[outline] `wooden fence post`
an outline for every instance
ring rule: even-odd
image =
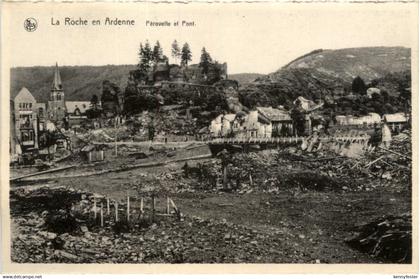
[[[116,200],[115,205],[115,221],[118,222],[118,203]]]
[[[153,193],[152,195],[152,218],[153,222],[155,218],[155,197]]]
[[[94,211],[94,218],[96,221],[97,215],[97,211],[96,200],[95,196],[93,197],[94,201],[94,209],[93,207]]]
[[[129,222],[130,218],[130,198],[128,194],[128,191],[127,194],[127,222]]]
[[[108,197],[107,200],[107,215],[110,215],[110,201]]]
[[[173,207],[177,216],[178,220],[181,220],[181,214],[179,210],[172,199],[169,199],[171,204]]]
[[[166,210],[166,214],[170,214],[170,203],[168,195],[167,198],[167,203]]]
[[[140,210],[142,214],[144,212],[143,208],[144,206],[143,197],[141,197],[140,204]]]
[[[103,204],[101,201],[100,216],[101,227],[105,226],[104,225],[103,210]]]
[[[223,171],[223,188],[226,189],[227,187],[227,166],[224,166]]]
[[[169,199],[170,202],[173,207],[174,207],[175,211],[178,211],[178,209],[176,205],[172,199]]]

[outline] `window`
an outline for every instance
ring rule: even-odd
[[[22,141],[33,141],[35,137],[34,133],[31,129],[31,131],[21,131],[21,137]]]
[[[61,94],[59,92],[57,95],[57,100],[61,100]]]
[[[28,141],[29,139],[29,134],[25,132],[22,132],[21,137],[23,142],[24,141]]]
[[[19,103],[19,108],[22,108],[22,103]]]
[[[32,108],[32,103],[27,104],[29,105],[29,108]]]

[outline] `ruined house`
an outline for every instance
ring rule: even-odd
[[[260,113],[256,110],[247,113],[243,112],[239,112],[235,114],[222,114],[215,118],[211,123],[209,128],[211,136],[215,138],[222,137],[249,138],[268,138],[272,137],[272,125],[269,119]]]
[[[9,128],[9,152],[11,160],[11,161],[15,161],[17,159],[15,155],[18,153],[19,148],[17,144],[16,131],[15,127],[16,119],[15,121],[14,101],[10,99],[10,103]]]
[[[299,96],[294,102],[295,108],[294,106],[294,111],[300,112],[297,114],[303,114],[303,121],[304,123],[302,131],[298,128],[298,124],[295,120],[293,123],[293,130],[294,128],[293,134],[307,135],[311,134],[313,129],[312,124],[312,120],[315,118],[319,118],[316,111],[324,106],[324,101],[320,100],[316,103],[301,96]],[[292,109],[292,115],[297,115],[294,114]]]
[[[242,120],[239,116],[234,123],[234,129],[235,137],[240,138],[272,138],[272,124],[269,119],[262,114],[258,110],[254,110],[249,112],[246,116],[242,117]]]
[[[185,65],[180,66],[176,64],[168,64],[166,61],[157,63],[151,68],[148,74],[144,83],[150,85],[160,85],[164,81],[174,83],[184,82],[192,84],[207,84],[219,81],[220,80],[224,80],[228,78],[227,71],[227,63],[220,64],[216,63],[211,64],[207,73],[203,73],[203,69],[201,68],[199,64]]]
[[[212,120],[209,128],[211,136],[215,138],[222,137],[227,137],[232,134],[232,126],[235,119],[236,114],[221,114],[218,116],[213,120]]]
[[[102,86],[102,91],[101,102],[103,113],[104,113],[106,117],[112,117],[120,113],[121,111],[119,96],[120,94],[121,96],[119,87],[115,84],[107,80],[104,80]]]
[[[388,125],[393,133],[399,133],[404,127],[408,123],[409,119],[408,115],[402,112],[398,112],[400,113],[388,114],[383,115],[383,121],[388,124]]]
[[[43,113],[45,108],[45,104],[38,104],[34,97],[27,88],[23,87],[19,92],[15,98],[13,102],[14,106],[13,110],[15,114],[14,117],[15,121],[14,126],[16,138],[22,149],[24,151],[29,148],[38,148],[39,140],[39,132],[41,128],[38,117],[39,108]]]
[[[263,116],[269,120],[272,126],[272,137],[283,136],[289,136],[293,134],[293,123],[291,118],[289,112],[283,109],[268,107],[256,107],[257,111]]]
[[[294,102],[294,104],[300,106],[306,111],[308,111],[308,110],[316,105],[315,102],[312,101],[305,98],[301,96],[299,96]]]
[[[103,161],[104,159],[104,150],[106,149],[105,145],[96,145],[91,144],[84,146],[81,150],[82,158],[87,161],[90,162]]]
[[[336,121],[337,125],[346,126],[348,125],[361,126],[365,125],[370,126],[381,123],[381,118],[379,114],[375,113],[369,113],[368,115],[364,116],[357,117],[352,115],[337,115],[335,119],[336,119]]]
[[[89,108],[90,106],[90,102],[86,101],[68,101],[64,104],[66,105],[67,116],[67,120],[69,124],[69,126],[73,127],[75,126],[79,126],[86,120],[87,120],[86,112]]]
[[[158,83],[162,81],[166,81],[170,79],[170,68],[168,63],[166,62],[158,62],[160,63],[156,63],[153,69],[153,80],[154,84]]]
[[[172,64],[170,65],[169,66],[169,80],[173,82],[183,82],[184,80],[184,75],[180,66],[176,64]]]

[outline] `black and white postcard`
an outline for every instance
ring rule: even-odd
[[[58,273],[362,273],[412,274],[418,272],[418,186],[417,182],[418,152],[418,2],[362,3],[343,2],[185,3],[11,2],[2,3],[1,86],[1,128],[2,260],[6,272]]]

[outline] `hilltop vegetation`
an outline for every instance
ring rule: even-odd
[[[365,114],[369,112],[385,113],[403,110],[410,93],[406,89],[411,87],[411,60],[410,49],[399,47],[372,47],[370,48],[358,48],[334,50],[316,50],[294,60],[274,73],[261,77],[241,89],[239,94],[241,103],[250,108],[258,106],[276,106],[281,105],[289,109],[294,101],[299,95],[314,101],[322,100],[326,103],[326,107],[336,112],[347,113]],[[360,77],[365,85],[362,92],[355,92],[360,96],[347,97],[352,92],[352,82],[356,77]],[[377,87],[381,90],[381,94],[371,99],[361,95],[366,95],[366,89],[370,87]]]
[[[363,114],[369,112],[383,113],[403,110],[410,98],[411,76],[411,50],[403,47],[367,47],[335,50],[316,50],[301,56],[269,75],[249,73],[228,75],[229,79],[238,80],[240,85],[239,92],[235,92],[234,97],[240,101],[239,107],[245,106],[252,109],[257,106],[274,106],[282,105],[289,109],[294,101],[299,95],[311,100],[323,100],[328,108],[337,112]],[[219,65],[212,60],[208,52],[203,52],[200,63],[189,65],[192,55],[184,43],[184,56],[181,48],[172,46],[171,55],[180,61],[179,72],[173,71],[173,64],[167,64],[167,58],[159,47],[150,47],[149,54],[141,56],[139,64],[135,65],[77,66],[64,66],[60,69],[67,100],[91,100],[93,95],[101,96],[103,80],[107,80],[118,86],[127,98],[133,92],[137,101],[141,101],[141,110],[154,109],[162,97],[164,104],[180,104],[196,106],[201,104],[200,99],[203,95],[197,95],[196,89],[179,89],[161,90],[159,100],[147,93],[140,96],[134,86],[144,83],[153,82],[166,76],[155,76],[148,77],[149,81],[144,81],[146,72],[153,68],[153,58],[161,67],[169,69],[169,75],[183,78],[190,76],[202,76],[197,82],[204,84],[212,84],[220,78],[218,73]],[[27,87],[39,102],[47,102],[53,74],[53,67],[20,67],[11,69],[11,93],[13,98],[23,86]],[[362,78],[367,87],[375,86],[381,90],[381,94],[373,99],[360,96],[352,99],[348,97],[352,90],[352,82],[357,75]],[[219,93],[214,96],[206,95],[205,106],[210,105],[209,110],[214,110],[215,102],[221,102],[218,111],[226,107],[226,102],[231,97],[227,92]],[[141,73],[142,66],[146,70]],[[183,67],[189,70],[184,72]]]
[[[105,65],[103,66],[60,66],[60,72],[66,96],[66,100],[73,101],[79,100],[82,101],[89,101],[94,94],[100,97],[102,88],[102,81],[108,80],[116,84],[123,89],[127,83],[129,71],[135,69],[136,65]],[[11,98],[13,99],[22,87],[26,87],[34,96],[38,102],[44,102],[48,101],[51,86],[53,78],[54,66],[48,67],[35,66],[33,67],[20,67],[11,69]]]
[[[347,82],[351,82],[357,75],[368,82],[384,76],[389,73],[400,72],[410,70],[411,64],[411,49],[400,47],[363,47],[361,48],[353,48],[333,50],[318,50],[293,61],[281,69],[270,75],[275,80],[280,76],[283,69],[296,69],[303,68],[317,70],[313,73],[315,77],[319,73],[325,74],[334,77],[339,78]]]
[[[328,95],[331,95],[336,86],[340,86],[340,84],[346,84],[345,81],[323,74],[319,74],[318,77],[314,77],[311,69],[282,69],[281,72],[277,73],[276,80],[272,80],[270,76],[266,76],[259,78],[254,82],[246,86],[240,90],[240,99],[241,103],[250,108],[257,106],[275,106],[282,105],[288,107],[290,107],[292,103],[298,96],[302,96],[308,99],[315,100]]]

